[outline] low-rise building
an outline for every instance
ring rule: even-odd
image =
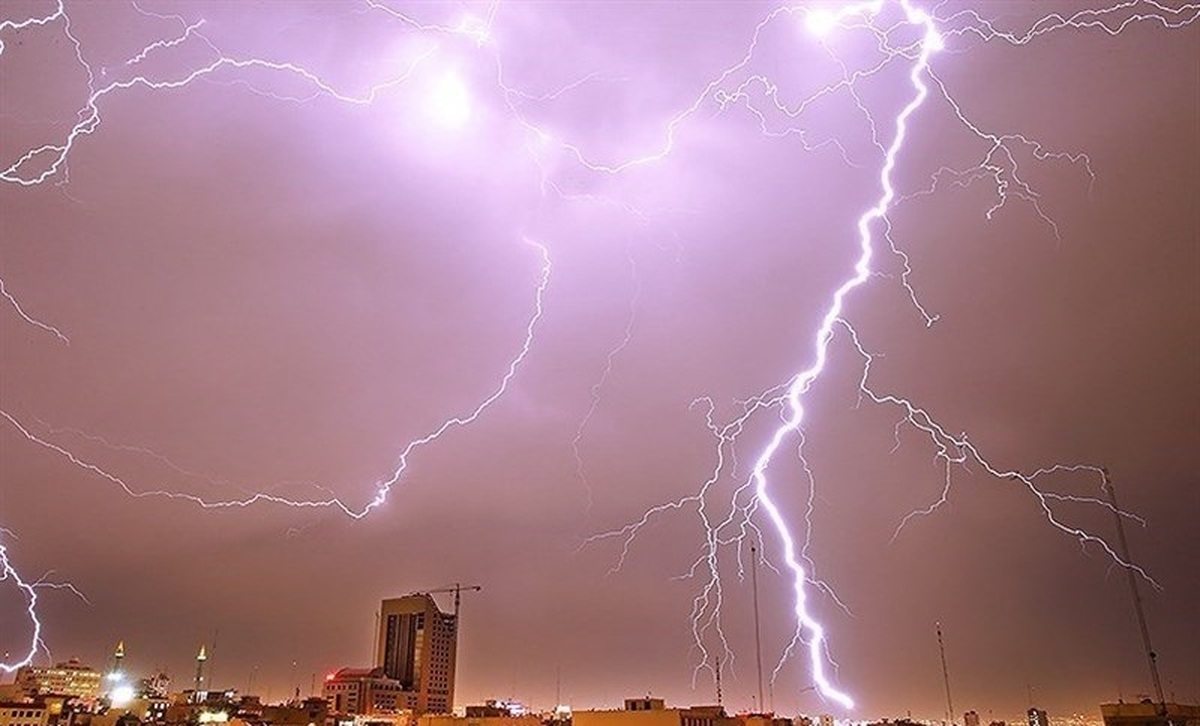
[[[476,715],[459,716],[448,714],[423,714],[417,720],[417,726],[543,726],[543,720],[539,715],[527,714],[517,716],[509,715]]]
[[[48,726],[49,720],[49,711],[44,704],[27,701],[21,702],[0,702],[0,726]]]
[[[356,668],[344,668],[326,677],[323,687],[323,695],[333,713],[343,715],[386,715],[415,710],[418,693],[404,689],[400,681],[387,677],[382,667],[368,669]]]
[[[662,699],[652,698],[626,699],[624,710],[595,710],[573,711],[571,715],[573,726],[736,726],[736,719],[729,717],[721,706],[694,706],[686,708],[667,708]]]
[[[739,726],[796,726],[791,718],[778,717],[773,713],[744,713],[733,716]]]
[[[262,706],[261,721],[272,726],[324,726],[329,715],[330,708],[328,702],[324,698],[310,697],[299,703]]]
[[[15,682],[26,695],[33,696],[48,694],[70,696],[92,701],[98,697],[101,685],[101,674],[94,669],[83,664],[76,658],[51,666],[24,666],[18,669],[15,675]]]
[[[1101,713],[1105,726],[1200,726],[1200,705],[1193,705],[1168,702],[1164,704],[1157,704],[1147,699],[1137,703],[1101,704]]]
[[[143,724],[152,723],[158,724],[165,723],[170,702],[166,698],[147,696],[145,697],[136,697],[123,706],[112,710],[133,715]]]

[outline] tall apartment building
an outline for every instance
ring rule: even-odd
[[[375,666],[383,669],[384,676],[399,682],[404,690],[415,694],[412,702],[417,713],[449,713],[453,709],[457,636],[457,615],[442,613],[430,595],[421,593],[382,601],[377,641]]]

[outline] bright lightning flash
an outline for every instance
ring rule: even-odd
[[[896,119],[893,141],[887,150],[880,176],[881,195],[877,203],[860,217],[857,224],[861,254],[855,266],[855,274],[836,290],[815,337],[814,364],[792,378],[785,397],[791,414],[775,432],[755,462],[752,472],[757,500],[762,505],[783,544],[784,561],[794,575],[795,613],[799,627],[806,631],[812,674],[822,694],[847,708],[854,706],[849,695],[831,685],[825,667],[825,630],[808,608],[806,589],[808,578],[789,527],[769,493],[767,470],[784,441],[799,429],[804,417],[803,396],[825,368],[834,325],[842,313],[846,296],[869,279],[874,248],[872,225],[885,216],[895,196],[892,180],[892,172],[906,135],[909,118],[927,96],[928,90],[921,77],[928,65],[930,54],[942,45],[931,19],[925,12],[912,8],[906,0],[901,0],[908,21],[925,29],[925,37],[917,60],[909,76],[915,93]],[[860,6],[848,12],[878,12],[877,4]]]
[[[447,72],[438,77],[432,85],[425,100],[424,108],[426,116],[439,127],[450,130],[458,130],[465,126],[471,118],[471,104],[469,92],[462,79],[454,72]]]

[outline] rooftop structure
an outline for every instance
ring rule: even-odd
[[[1168,702],[1164,703],[1154,703],[1148,699],[1138,703],[1101,704],[1101,712],[1105,726],[1200,726],[1200,705],[1191,705]]]

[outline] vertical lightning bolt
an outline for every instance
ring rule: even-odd
[[[15,534],[4,527],[0,527],[0,584],[9,583],[17,589],[25,603],[25,613],[29,623],[30,635],[26,651],[13,661],[0,661],[0,673],[11,673],[23,666],[31,664],[39,652],[49,652],[41,636],[44,628],[37,611],[38,591],[42,589],[67,590],[87,604],[87,598],[79,590],[69,583],[52,582],[47,579],[54,573],[49,572],[36,580],[30,581],[23,579],[11,560],[6,544],[2,541],[4,537],[16,539]]]
[[[929,90],[921,78],[928,67],[930,55],[941,47],[941,40],[929,15],[903,0],[902,4],[908,22],[925,28],[920,51],[909,75],[914,94],[896,117],[893,139],[887,148],[879,179],[881,194],[876,203],[859,217],[857,226],[860,255],[854,267],[854,274],[837,288],[814,336],[813,363],[791,379],[785,396],[788,412],[787,418],[776,430],[755,461],[751,474],[755,487],[755,494],[782,544],[784,562],[793,575],[794,613],[801,628],[805,631],[812,675],[822,695],[848,708],[854,707],[851,697],[831,683],[826,669],[825,648],[825,628],[816,618],[808,603],[807,589],[808,577],[789,527],[770,493],[767,474],[770,464],[785,441],[799,430],[804,418],[803,396],[825,369],[835,324],[842,313],[846,297],[870,278],[874,244],[872,225],[884,218],[895,197],[892,174],[906,137],[909,119],[925,100]],[[840,13],[878,13],[879,3],[849,6]]]
[[[10,583],[16,587],[25,601],[25,612],[30,623],[31,633],[27,650],[21,657],[12,662],[0,662],[0,673],[11,673],[17,669],[32,662],[33,658],[45,647],[42,638],[42,625],[37,612],[38,593],[34,583],[26,582],[11,562],[6,545],[0,541],[0,583]],[[8,530],[0,528],[0,535],[12,535]]]

